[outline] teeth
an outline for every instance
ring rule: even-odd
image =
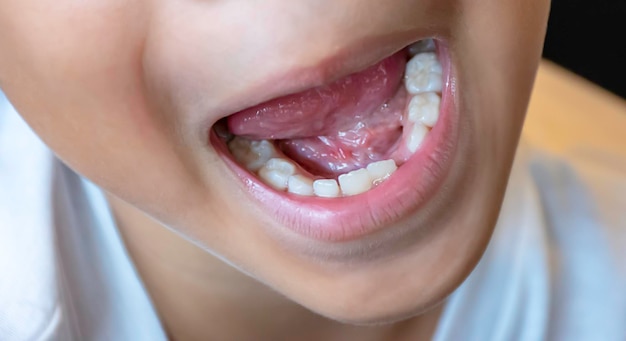
[[[408,118],[411,122],[420,123],[428,127],[433,127],[438,120],[440,107],[440,98],[436,93],[430,92],[415,94],[411,100],[410,100],[408,108]]]
[[[287,189],[290,176],[295,175],[295,165],[289,161],[281,158],[272,158],[260,169],[258,173],[259,177],[265,181],[265,183],[278,190],[283,190]]]
[[[340,196],[340,191],[339,186],[336,180],[332,179],[321,179],[313,181],[314,194],[320,197],[335,198]]]
[[[406,124],[404,125],[405,133],[404,133],[407,149],[412,153],[416,152],[429,132],[429,128],[431,128],[437,123],[439,116],[441,99],[437,93],[441,93],[442,89],[442,67],[437,58],[436,54],[432,52],[419,52],[407,63],[405,78],[405,88],[412,96],[407,109]],[[429,43],[423,41],[415,44],[409,48],[416,51],[420,49],[426,50],[434,47],[434,42],[430,42],[433,46],[429,47]]]
[[[433,39],[426,39],[419,41],[409,46],[408,50],[410,56],[414,56],[420,53],[429,52],[435,52],[436,48],[435,43]]]
[[[288,192],[300,195],[307,196],[312,196],[314,193],[313,185],[313,181],[307,177],[302,175],[291,175],[288,180]]]
[[[411,132],[407,139],[407,147],[411,153],[414,153],[419,147],[428,133],[429,132],[427,127],[419,123],[415,123],[412,128]]]
[[[255,172],[265,165],[270,159],[277,156],[276,150],[273,144],[267,140],[251,141],[244,138],[235,137],[228,145],[231,152],[237,161],[244,165],[249,170]]]
[[[385,161],[380,161],[369,164],[366,168],[368,172],[373,184],[376,185],[383,181],[393,174],[397,169],[396,164],[394,160],[383,160]]]
[[[397,168],[394,160],[387,160],[371,163],[365,168],[359,169],[339,176],[338,181],[333,179],[322,179],[314,180],[302,174],[297,174],[297,166],[288,159],[276,157],[278,153],[272,143],[266,140],[254,141],[239,137],[234,137],[228,144],[229,148],[237,161],[244,164],[249,170],[254,171],[263,182],[275,189],[281,191],[287,191],[294,194],[305,196],[314,196],[332,198],[340,197],[341,195],[350,196],[365,192],[389,177]]]
[[[437,58],[436,54],[432,52],[419,53],[409,61],[406,66],[405,85],[408,92],[412,94],[416,94],[424,92],[442,92],[442,67]]]
[[[371,163],[365,167],[339,176],[338,180],[330,179],[322,179],[314,180],[303,174],[297,174],[297,166],[288,159],[278,157],[283,154],[278,151],[272,142],[267,140],[250,140],[220,131],[220,136],[228,141],[228,146],[235,159],[249,170],[256,173],[261,180],[276,190],[289,192],[297,195],[333,198],[344,196],[352,196],[366,192],[390,177],[398,168],[394,160],[385,160]],[[405,88],[411,96],[405,116],[403,138],[409,152],[414,153],[419,149],[430,130],[437,123],[440,111],[442,85],[442,67],[437,58],[434,40],[428,39],[415,43],[409,47],[409,53],[412,57],[406,65]]]
[[[368,191],[372,186],[372,180],[370,177],[370,175],[366,169],[360,169],[344,174],[340,175],[338,179],[343,195],[348,196],[356,195]]]

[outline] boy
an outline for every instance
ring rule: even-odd
[[[32,289],[45,297],[30,305],[13,302],[6,329],[7,338],[229,340],[324,340],[507,339],[568,338],[603,332],[608,337],[624,337],[612,321],[577,332],[578,315],[566,320],[547,315],[549,283],[541,277],[526,279],[510,259],[488,253],[474,273],[446,304],[442,302],[464,282],[480,260],[494,231],[541,51],[549,1],[424,1],[420,0],[368,1],[114,1],[98,2],[11,0],[0,5],[0,86],[25,121],[66,166],[50,160],[13,116],[6,119],[13,134],[4,144],[10,165],[38,153],[31,167],[7,168],[11,212],[1,216],[11,228],[25,219],[38,228],[36,252],[48,252],[58,263],[47,276],[56,290]],[[519,214],[515,198],[506,200],[493,248],[506,248],[513,256],[517,247],[532,255],[525,230],[515,224],[532,215]],[[508,197],[523,196],[526,178],[514,179]],[[504,305],[507,295],[541,308],[525,309],[518,303]],[[626,305],[620,296],[610,311],[622,314]],[[532,280],[528,299],[516,286]],[[466,309],[470,297],[480,297],[472,311]],[[532,269],[547,267],[547,258],[540,258]],[[475,295],[489,288],[495,297]],[[22,138],[30,148],[12,146]],[[80,179],[75,172],[95,183],[96,187]],[[42,188],[52,188],[47,202]]]

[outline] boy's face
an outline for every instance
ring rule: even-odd
[[[497,217],[542,46],[549,5],[548,0],[360,0],[171,1],[119,0],[93,1],[64,0],[3,0],[0,7],[0,86],[25,119],[65,163],[112,194],[124,200],[300,304],[329,317],[354,322],[373,322],[397,319],[423,311],[449,294],[471,272],[488,242]],[[407,157],[397,159],[398,170],[375,188],[356,196],[333,198],[296,195],[264,185],[260,171],[247,172],[234,159],[226,145],[232,134],[215,134],[218,121],[240,111],[278,97],[341,81],[424,38],[437,38],[437,57],[443,66],[441,90],[433,90],[441,99],[440,117],[418,149]],[[402,112],[394,146],[406,144],[407,116]],[[412,95],[402,89],[382,99],[388,104],[399,95],[403,112]],[[318,126],[319,119],[309,119],[306,113],[296,124],[301,132]],[[247,140],[265,140],[287,147],[266,136],[247,134]],[[308,166],[308,178],[322,177],[318,167]],[[372,91],[368,98],[378,94],[364,83],[353,92]],[[302,96],[292,100],[299,109],[309,103]],[[263,115],[252,130],[263,133]],[[356,123],[355,114],[344,109],[343,115]],[[323,159],[334,164],[339,156],[334,154]],[[328,85],[330,96],[341,91]],[[297,137],[288,135],[281,139],[294,142]]]

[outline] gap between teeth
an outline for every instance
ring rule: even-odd
[[[394,160],[386,160],[374,162],[363,168],[340,175],[337,179],[313,179],[301,172],[298,166],[278,152],[273,143],[267,140],[254,141],[235,136],[227,145],[236,160],[250,171],[255,173],[264,183],[279,191],[285,191],[298,195],[331,198],[361,194],[382,183],[398,169]],[[405,72],[404,85],[410,97],[403,119],[403,140],[408,151],[412,154],[417,151],[439,118],[440,104],[440,96],[442,89],[442,68],[435,52],[434,42],[429,39],[415,44],[409,47],[409,53],[412,57],[407,63]]]

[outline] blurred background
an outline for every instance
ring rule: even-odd
[[[553,61],[587,79],[626,99],[626,0],[553,0],[544,53],[544,57]]]

